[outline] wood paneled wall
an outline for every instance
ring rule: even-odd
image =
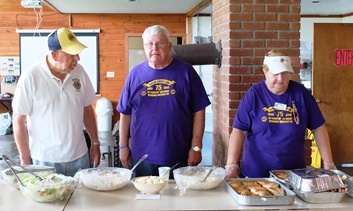
[[[99,88],[101,96],[97,97],[97,99],[104,97],[112,101],[114,110],[113,124],[119,119],[119,114],[115,109],[128,71],[127,54],[128,50],[127,39],[129,35],[140,36],[146,27],[157,24],[166,26],[170,31],[171,35],[176,34],[180,36],[186,37],[186,16],[178,14],[160,14],[156,15],[146,14],[81,14],[61,14],[44,5],[40,29],[53,29],[61,27],[71,27],[74,29],[100,29],[99,40]],[[5,1],[0,1],[0,56],[19,56],[19,36],[16,32],[16,29],[35,29],[37,23],[36,19],[37,17],[34,9],[24,8],[21,5],[20,0],[9,0]],[[115,72],[115,78],[106,78],[106,72]],[[39,8],[35,10],[39,13]],[[35,48],[32,52],[35,53]]]

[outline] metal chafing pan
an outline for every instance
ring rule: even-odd
[[[239,204],[244,205],[256,205],[260,206],[269,205],[291,205],[294,203],[295,197],[295,193],[290,190],[282,184],[277,182],[275,179],[271,178],[235,178],[237,179],[225,180],[225,188],[226,190]],[[228,181],[233,181],[231,180],[246,181],[254,181],[265,180],[274,182],[278,183],[281,188],[285,191],[285,195],[283,196],[244,196],[237,193],[228,183]]]
[[[329,190],[336,189],[344,188],[345,186],[340,175],[332,171],[332,170],[309,168],[307,169],[296,169],[292,170],[289,176],[288,181],[293,188],[294,189],[301,192],[324,192]]]
[[[292,189],[292,188],[289,183],[288,181],[288,177],[289,177],[291,171],[289,170],[273,170],[268,173],[270,173],[270,177],[273,178],[277,181],[278,181],[287,187],[287,188]],[[277,175],[277,173],[284,173],[288,175],[289,176],[285,179],[279,178]]]
[[[345,183],[346,179],[347,179],[351,176],[339,170],[332,170],[330,171],[334,172],[339,175],[344,183]]]
[[[340,202],[346,193],[347,192],[320,192],[316,193],[312,192],[303,192],[299,190],[295,189],[292,190],[304,201],[310,203],[336,203]]]
[[[344,196],[347,192],[346,185],[343,181],[350,176],[338,170],[312,169],[296,169],[292,171],[288,180],[294,191],[303,201],[310,203],[337,203],[341,201]],[[335,191],[337,188],[337,192]]]

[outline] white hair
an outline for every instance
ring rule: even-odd
[[[170,37],[169,31],[163,26],[159,25],[153,25],[155,26],[151,26],[147,28],[146,28],[142,35],[142,39],[145,41],[148,41],[150,37],[151,37],[158,34],[162,34],[167,38],[168,42]]]

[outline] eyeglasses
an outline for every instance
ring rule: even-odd
[[[145,47],[150,49],[154,47],[152,46],[154,46],[158,48],[164,48],[167,44],[167,42],[161,41],[157,41],[159,42],[154,42],[144,43]]]

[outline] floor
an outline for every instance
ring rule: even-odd
[[[19,158],[17,148],[14,142],[13,137],[12,135],[3,135],[1,136],[0,137],[0,155],[6,155],[16,161],[19,161]],[[2,170],[6,168],[8,168],[7,164],[0,158],[0,170]]]

